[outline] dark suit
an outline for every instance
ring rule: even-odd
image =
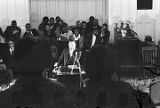
[[[53,27],[50,26],[51,36],[50,38],[56,38],[55,30],[56,31],[55,25],[51,26]]]
[[[11,64],[14,60],[14,50],[12,54],[11,55],[10,46],[9,48],[8,44],[4,44],[2,45],[1,46],[1,50],[2,48],[1,52],[1,56],[3,60],[6,65],[10,65],[10,62]]]
[[[10,40],[15,41],[13,42],[17,42],[20,38],[21,30],[18,26],[14,28],[12,26],[8,26],[5,31],[4,34],[5,37],[7,41]],[[14,31],[15,31],[17,30],[17,31],[15,34]]]
[[[28,38],[33,37],[33,31],[31,30],[30,32],[28,31],[25,32],[23,36],[23,38]]]
[[[109,30],[105,30],[105,32],[103,33],[105,33],[101,40],[102,44],[104,44],[108,43],[110,36],[110,31]]]

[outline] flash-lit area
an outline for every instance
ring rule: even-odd
[[[160,108],[160,24],[160,0],[0,0],[0,108]]]

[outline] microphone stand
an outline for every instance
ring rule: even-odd
[[[77,62],[79,73],[80,71],[80,89],[82,86],[82,79],[83,81],[82,77],[82,73],[81,66],[79,61],[79,57],[77,56],[77,52],[75,52],[75,57],[74,62],[72,67],[71,74],[73,74],[73,70],[75,66],[76,61]],[[80,51],[80,53],[81,53],[81,52]],[[81,54],[80,55],[81,57]],[[78,57],[78,58],[77,59],[77,57]]]
[[[77,52],[75,52],[75,56],[73,66],[72,67],[71,74],[73,74],[73,69],[74,69],[77,57]]]
[[[80,64],[79,59],[77,59],[78,67],[80,74],[80,89],[82,86],[82,80],[83,82],[82,76],[82,72]]]

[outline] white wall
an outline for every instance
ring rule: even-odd
[[[111,36],[111,42],[115,41],[114,40],[113,32],[114,24],[121,19],[130,20],[132,21],[134,26],[134,30],[138,33],[141,40],[143,40],[145,35],[151,35],[156,43],[160,40],[160,0],[153,0],[153,9],[151,10],[137,10],[137,0],[0,0],[0,25],[3,29],[4,30],[7,25],[10,25],[11,20],[17,20],[18,24],[22,29],[23,32],[24,30],[24,26],[29,20],[30,18],[30,21],[33,27],[37,27],[41,21],[43,16],[56,17],[57,15],[63,18],[66,22],[70,24],[70,25],[75,24],[75,21],[79,19],[82,20],[88,20],[89,16],[93,15],[94,16],[100,20],[100,25],[104,22],[108,22],[110,26]]]
[[[42,18],[45,16],[54,17],[59,16],[70,25],[71,25],[75,24],[76,20],[88,20],[89,16],[94,16],[99,19],[101,25],[103,22],[107,22],[108,14],[107,1],[109,0],[30,0],[30,19],[32,26],[33,27],[37,28],[37,27],[41,22]]]
[[[141,40],[144,40],[145,35],[151,35],[156,43],[160,40],[160,0],[153,0],[153,9],[151,10],[137,10],[137,0],[109,0],[109,19],[110,29],[112,32],[112,37],[111,41],[113,42],[114,38],[113,33],[113,29],[115,25],[115,23],[122,19],[123,20],[128,20],[132,21],[134,26],[134,30],[138,33]]]
[[[6,26],[10,25],[12,20],[16,20],[18,25],[19,26],[20,26],[22,30],[22,34],[24,30],[24,26],[28,21],[29,23],[29,4],[28,0],[0,0],[0,28],[1,26],[4,31],[6,27]]]

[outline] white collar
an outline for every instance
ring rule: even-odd
[[[27,31],[25,32],[30,33],[33,37],[33,35],[32,31]]]
[[[80,34],[76,37],[74,33],[73,37],[75,41],[79,40],[80,38]]]

